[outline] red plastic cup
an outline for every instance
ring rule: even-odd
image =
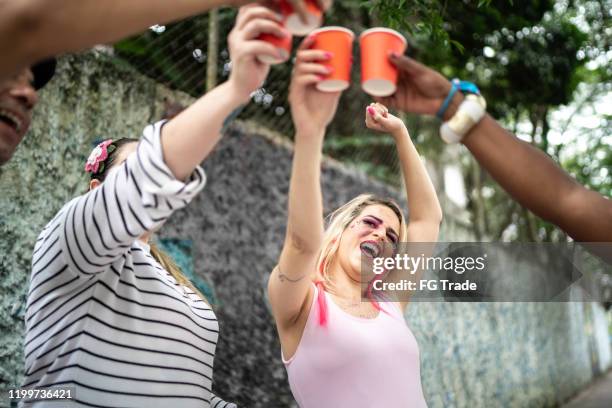
[[[314,39],[311,49],[323,50],[331,53],[331,58],[323,64],[331,69],[331,73],[326,75],[325,79],[317,83],[317,89],[324,92],[338,92],[347,89],[350,85],[350,77],[353,59],[352,55],[353,47],[354,34],[351,30],[341,27],[330,26],[318,29],[312,32]]]
[[[393,30],[386,28],[373,28],[363,32],[360,36],[361,62],[361,81],[362,89],[367,93],[371,95],[380,97],[392,95],[396,91],[398,74],[397,68],[390,63],[389,58],[389,53],[394,52],[398,54],[403,54],[407,46],[407,41],[401,34]]]
[[[270,65],[279,64],[285,62],[289,59],[291,53],[292,47],[292,37],[290,33],[286,32],[286,36],[282,38],[270,33],[262,33],[256,39],[267,42],[271,44],[276,47],[281,57],[276,58],[272,56],[268,55],[259,55],[257,58],[263,63],[272,64]]]
[[[316,0],[305,0],[305,2],[308,14],[306,23],[303,22],[300,17],[295,11],[291,3],[287,0],[280,0],[280,6],[281,12],[284,18],[284,25],[291,33],[297,36],[303,36],[307,35],[315,29],[321,26],[323,18],[323,12],[319,7]]]

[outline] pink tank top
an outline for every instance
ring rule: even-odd
[[[336,305],[329,294],[325,293],[328,317],[326,327],[319,326],[316,302],[318,290],[315,286],[315,293],[301,340],[293,357],[288,361],[283,358],[288,373],[289,383],[294,397],[301,408],[373,408],[386,407],[401,408],[405,407],[416,408],[427,407],[421,385],[419,351],[417,342],[398,307],[391,303],[381,303],[382,310],[375,319],[366,319],[352,316]]]

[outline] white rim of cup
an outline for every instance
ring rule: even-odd
[[[367,35],[377,32],[384,32],[395,35],[397,37],[401,39],[405,47],[407,46],[407,41],[405,37],[401,34],[395,30],[383,27],[375,27],[377,28],[372,28],[365,31],[361,33],[359,39],[361,40]]]
[[[396,92],[397,88],[396,84],[388,80],[384,79],[371,79],[366,81],[361,84],[362,89],[368,94],[372,96],[380,97],[384,97],[392,95]],[[380,85],[384,86],[388,86],[389,91],[385,92],[380,92]],[[373,90],[372,86],[373,81],[375,87]]]
[[[334,79],[327,79],[329,80],[324,80],[316,84],[316,88],[321,92],[341,92],[349,88],[350,87],[350,83],[349,81]],[[336,85],[338,86],[331,89],[321,89],[320,86],[322,83],[324,88],[326,83],[328,85],[331,83]]]
[[[290,54],[283,48],[277,47],[278,51],[283,53],[285,56],[282,58],[273,57],[268,55],[263,55],[256,57],[263,63],[264,63],[272,65],[280,64],[288,61],[290,56]]]
[[[298,14],[294,12],[294,13],[287,15],[284,22],[285,26],[288,30],[288,31],[297,36],[305,36],[311,33],[312,31],[320,26],[323,20],[323,15],[317,16],[313,13],[309,13],[307,19],[309,20],[305,23],[302,22]]]
[[[322,32],[331,31],[339,31],[344,32],[351,35],[351,38],[354,39],[355,35],[353,31],[344,27],[338,26],[326,26],[328,27],[323,27],[316,29],[311,32],[311,35],[315,35]]]

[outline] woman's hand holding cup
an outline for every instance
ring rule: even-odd
[[[266,57],[278,59],[287,58],[273,44],[257,39],[263,34],[269,34],[281,38],[289,35],[281,26],[279,16],[271,10],[265,7],[254,4],[240,8],[235,24],[228,38],[230,56],[232,67],[229,82],[239,97],[246,102],[254,91],[262,85],[269,72],[270,64],[261,61],[262,57]]]
[[[333,57],[330,53],[322,50],[310,49],[314,41],[314,37],[307,37],[298,48],[290,86],[289,99],[293,121],[296,129],[296,135],[316,133],[322,137],[326,128],[334,117],[338,104],[342,92],[323,92],[318,90],[316,85],[323,80],[331,73],[329,68],[324,63]]]
[[[228,0],[228,5],[235,6],[241,6],[250,3],[256,2],[273,9],[279,11],[289,18],[288,23],[290,31],[294,31],[293,34],[298,35],[303,35],[307,34],[313,29],[319,26],[322,20],[322,13],[332,6],[334,0]]]

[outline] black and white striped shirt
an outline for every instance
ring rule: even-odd
[[[155,230],[177,209],[184,207],[205,185],[205,173],[198,167],[187,182],[178,181],[164,163],[160,138],[161,122],[146,128],[137,149],[125,162],[110,171],[101,186],[67,203],[40,234],[35,246],[26,313],[25,362],[26,375],[23,387],[36,388],[53,386],[72,387],[75,391],[73,405],[115,407],[223,407],[226,403],[213,396],[211,389],[214,354],[219,332],[217,319],[210,307],[192,291],[178,284],[151,256],[146,245],[137,240],[144,232]],[[45,406],[67,406],[67,400],[54,403],[44,402]]]

